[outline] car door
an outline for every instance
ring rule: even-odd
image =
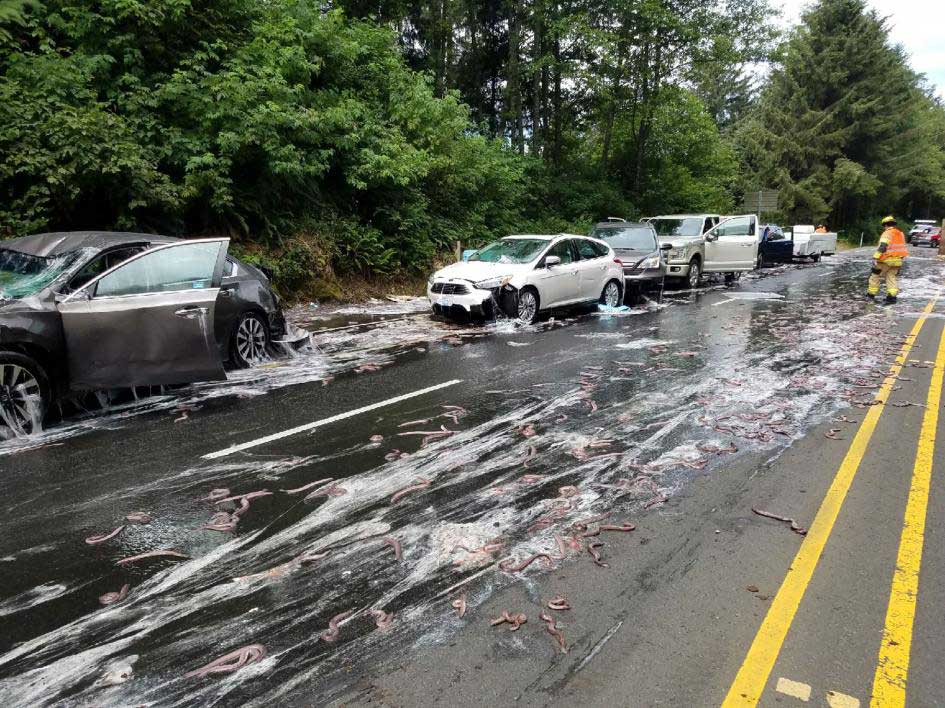
[[[206,239],[170,244],[146,251],[98,276],[58,304],[65,334],[71,387],[86,389],[189,383],[195,381],[224,379],[225,375],[214,335],[214,316],[229,239]]]
[[[579,300],[596,301],[600,298],[604,286],[608,268],[608,261],[603,256],[608,253],[608,248],[587,239],[574,239],[573,244],[577,251],[579,258],[577,263],[579,276]]]
[[[753,214],[728,218],[722,221],[706,235],[706,253],[705,272],[728,272],[753,269],[756,263],[758,247],[756,218]]]
[[[546,308],[575,302],[579,297],[579,275],[570,240],[562,239],[553,245],[541,260],[536,268],[535,275],[535,283],[538,289],[542,308]],[[561,259],[560,265],[550,266],[545,266],[545,259],[549,256],[556,256]]]

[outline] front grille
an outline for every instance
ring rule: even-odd
[[[470,292],[467,285],[460,283],[449,283],[437,282],[432,285],[431,291],[436,294],[455,295],[467,294]]]

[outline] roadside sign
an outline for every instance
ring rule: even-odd
[[[778,211],[779,205],[779,190],[765,189],[744,194],[743,211],[758,213],[773,212]]]

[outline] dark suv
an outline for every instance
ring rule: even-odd
[[[186,383],[225,378],[224,363],[246,368],[266,358],[271,341],[284,336],[287,328],[278,300],[263,272],[228,255],[228,238],[185,240],[136,233],[80,232],[41,234],[0,242],[0,438],[32,433],[39,428],[51,403],[74,391]]]
[[[662,290],[666,273],[666,260],[664,253],[671,249],[670,245],[661,249],[654,226],[650,223],[625,221],[620,219],[611,219],[605,222],[598,223],[590,233],[591,237],[604,241],[612,248],[618,261],[623,265],[625,285],[624,292],[650,290]]]

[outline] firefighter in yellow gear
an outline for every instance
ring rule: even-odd
[[[898,284],[898,275],[905,259],[908,255],[908,250],[904,233],[897,228],[895,217],[890,216],[881,221],[884,229],[876,252],[873,257],[874,263],[868,283],[868,297],[872,299],[879,294],[881,283],[885,279],[886,287],[886,296],[885,303],[890,304],[896,302],[899,291]]]

